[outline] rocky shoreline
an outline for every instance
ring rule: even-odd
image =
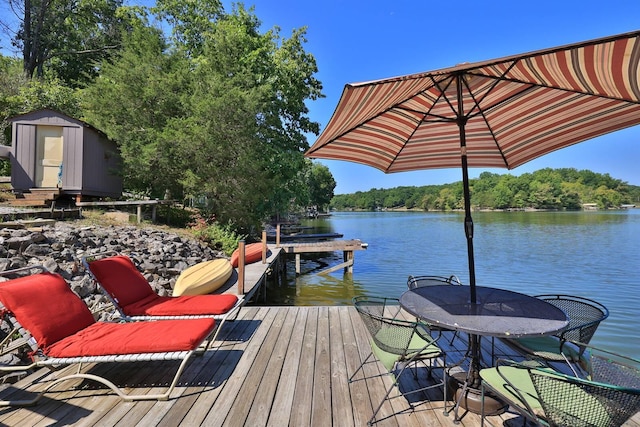
[[[212,249],[204,243],[155,228],[143,228],[132,226],[116,226],[79,225],[71,221],[59,221],[51,226],[44,226],[38,231],[19,229],[0,228],[0,271],[11,270],[31,265],[43,265],[50,271],[58,273],[66,279],[74,292],[80,296],[100,320],[109,320],[113,312],[106,298],[100,292],[82,267],[81,258],[85,256],[110,251],[126,254],[130,257],[159,295],[170,295],[176,280],[181,271],[194,264],[216,258],[227,258],[224,253]],[[0,280],[6,280],[3,275]]]

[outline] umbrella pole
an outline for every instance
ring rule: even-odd
[[[471,214],[470,194],[468,172],[467,164],[466,147],[463,146],[462,164],[463,178],[463,190],[465,215],[464,224],[467,243],[470,289],[470,299],[472,304],[477,303],[476,292],[475,263],[474,260],[473,235],[473,222]]]
[[[471,207],[469,183],[465,125],[467,121],[463,108],[464,104],[462,95],[463,79],[462,74],[456,75],[457,98],[458,111],[457,114],[457,122],[459,129],[461,152],[461,164],[463,179],[463,189],[465,216],[464,225],[467,244],[470,290],[470,300],[471,304],[477,303],[476,292],[476,288],[475,267],[473,245],[473,222],[471,214]]]
[[[464,125],[461,126],[461,140],[463,183],[465,215],[464,225],[467,242],[469,271],[470,289],[470,298],[472,310],[477,302],[476,291],[475,272],[473,242],[473,222],[471,212],[470,194],[466,150],[464,132]],[[480,337],[475,335],[470,335],[471,364],[469,374],[468,385],[473,388],[477,389],[480,385],[479,373],[480,369],[480,362],[479,358],[480,348]]]

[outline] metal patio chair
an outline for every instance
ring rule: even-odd
[[[417,276],[409,275],[407,282],[408,289],[412,289],[425,286],[444,285],[462,285],[461,281],[460,281],[456,275],[452,275],[448,277],[440,276],[429,275],[425,275]]]
[[[386,400],[435,388],[444,387],[443,395],[444,409],[446,415],[446,355],[436,343],[423,323],[408,321],[396,318],[400,311],[399,300],[394,298],[368,297],[354,297],[353,302],[371,336],[371,352],[349,379],[352,383],[356,374],[368,363],[373,363],[376,359],[383,364],[387,372],[381,374],[363,378],[364,379],[390,374],[393,378],[393,382],[386,392],[385,396],[374,411],[368,425],[376,423],[376,416]],[[434,368],[442,369],[442,380],[438,380],[434,383],[422,388],[405,392],[400,389],[399,384],[402,374],[413,365],[415,369],[413,376],[417,376],[417,361],[422,361],[427,368],[430,378]],[[400,395],[390,397],[393,387],[398,387]],[[439,359],[443,360],[439,367],[434,364]]]
[[[483,369],[480,373],[482,380],[482,398],[488,389],[526,417],[541,426],[584,426],[613,427],[622,425],[640,410],[640,361],[581,343],[574,343],[579,347],[583,347],[587,349],[579,364],[571,367],[571,373],[561,373],[543,365],[528,363],[518,363],[501,360],[494,368]],[[481,425],[484,425],[485,416],[483,407]]]
[[[591,299],[578,296],[566,295],[545,294],[536,296],[563,310],[569,319],[569,323],[567,327],[553,336],[520,338],[508,340],[517,347],[536,358],[552,361],[577,360],[584,352],[584,345],[590,342],[600,323],[608,317],[609,311],[605,306]],[[576,342],[581,344],[576,346]]]
[[[451,275],[448,277],[433,275],[423,275],[417,276],[409,275],[407,282],[408,289],[413,289],[432,286],[443,285],[455,285],[460,286],[463,284],[456,275]],[[427,324],[430,330],[440,332],[447,330],[431,324]],[[451,346],[458,335],[458,331],[454,331],[450,341]]]

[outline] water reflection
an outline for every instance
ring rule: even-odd
[[[341,271],[332,275],[319,275],[318,273],[326,269],[331,265],[342,263],[342,257],[337,257],[332,254],[328,253],[323,255],[318,254],[301,261],[301,275],[297,276],[295,272],[294,259],[289,260],[287,267],[287,282],[281,285],[271,284],[267,292],[267,300],[270,305],[296,305],[301,306],[318,305],[323,306],[350,305],[354,297],[366,294],[366,290],[362,284],[354,281],[351,273]],[[313,280],[309,280],[310,276],[314,276]]]
[[[519,211],[511,212],[477,212],[473,213],[474,222],[487,225],[492,224],[514,224],[546,226],[577,226],[595,224],[600,225],[606,223],[621,223],[628,220],[629,215],[634,215],[633,210],[618,210],[616,211],[546,211],[532,212]]]

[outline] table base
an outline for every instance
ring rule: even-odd
[[[460,372],[451,375],[449,385],[454,392],[455,400],[461,408],[476,414],[482,414],[482,396],[481,391],[478,387],[467,386],[463,394],[464,384],[466,380],[467,372]],[[498,415],[506,411],[508,405],[496,398],[488,394],[485,389],[484,404],[485,415],[489,416],[494,415]]]

